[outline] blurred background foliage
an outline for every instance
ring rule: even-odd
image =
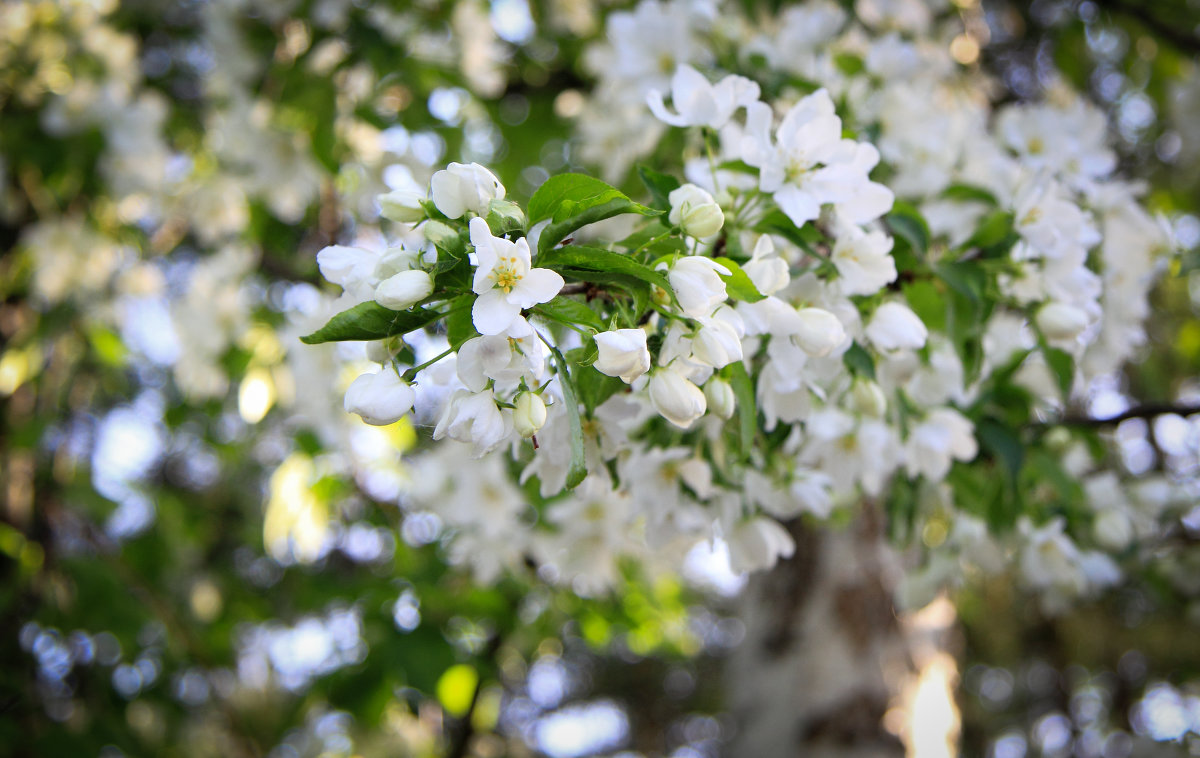
[[[648,755],[715,755],[730,725],[722,711],[720,662],[741,634],[723,596],[678,581],[645,579],[630,566],[614,596],[586,599],[539,582],[535,571],[485,587],[446,565],[435,517],[402,514],[377,496],[382,487],[325,464],[332,441],[286,407],[307,377],[280,370],[294,302],[317,281],[316,250],[355,235],[355,217],[374,217],[373,195],[452,160],[485,162],[521,202],[552,172],[586,169],[569,137],[590,79],[580,53],[616,4],[513,0],[480,3],[295,1],[276,3],[133,0],[86,3],[30,0],[0,8],[0,415],[0,497],[0,754],[237,756],[468,755],[592,755],[626,749]],[[1185,565],[1141,578],[1103,600],[1050,620],[999,581],[962,591],[954,641],[962,680],[963,755],[1200,755],[1200,608],[1179,600],[1172,587],[1200,576],[1200,548],[1184,544]],[[1176,215],[1184,247],[1200,243],[1200,5],[1192,0],[957,2],[945,12],[962,14],[1006,100],[1035,99],[1061,75],[1110,111],[1125,173],[1149,182],[1153,206]],[[209,394],[189,392],[137,334],[167,317],[160,309],[114,316],[112,303],[157,276],[170,299],[187,298],[188,275],[211,254],[220,224],[239,229],[252,294],[232,308],[231,323],[251,326],[218,345],[213,357],[229,384]],[[1199,259],[1194,251],[1158,291],[1151,343],[1121,389],[1148,402],[1200,397]],[[270,550],[270,504],[290,476],[311,494],[305,506],[336,517],[318,552]],[[1196,431],[1182,448],[1163,445],[1154,426],[1136,418],[1115,430],[1131,440],[1125,469],[1195,477]],[[115,98],[127,123],[73,117],[73,93],[130,70],[137,95]],[[478,69],[452,39],[483,23],[506,62],[497,70]],[[88,256],[58,258],[38,231],[50,219],[68,219]],[[137,186],[142,167],[181,178],[161,187]],[[213,195],[244,195],[244,219],[222,204]],[[138,131],[161,124],[161,144]],[[199,301],[220,305],[217,286]]]

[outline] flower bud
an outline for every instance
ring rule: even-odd
[[[497,199],[489,203],[486,217],[486,221],[492,233],[499,236],[518,230],[523,230],[527,225],[527,218],[519,205],[509,200]]]
[[[381,215],[385,218],[400,223],[416,223],[425,218],[426,213],[420,202],[426,198],[424,194],[414,190],[404,189],[399,189],[379,196],[378,201],[381,208]]]
[[[433,291],[433,280],[427,272],[419,270],[409,270],[397,273],[381,282],[376,289],[374,298],[376,302],[386,308],[394,310],[405,310],[425,298]]]
[[[793,336],[796,344],[809,355],[815,357],[823,357],[828,355],[845,340],[846,333],[839,319],[832,313],[824,309],[809,307],[798,310],[797,330]]]
[[[347,390],[344,401],[345,411],[358,414],[368,424],[382,426],[393,423],[410,411],[415,400],[415,394],[411,387],[389,368],[383,368],[380,372],[364,374],[355,379]]]
[[[682,308],[684,314],[693,318],[709,316],[728,297],[726,285],[720,274],[730,275],[730,271],[726,266],[710,258],[700,255],[681,256],[668,270],[668,280]]]
[[[1048,339],[1057,340],[1072,340],[1087,328],[1090,320],[1085,312],[1079,308],[1059,302],[1051,302],[1040,309],[1036,316],[1037,326]]]
[[[620,377],[624,382],[630,383],[650,369],[651,358],[647,346],[646,332],[641,329],[620,329],[596,334],[595,339],[599,355],[593,365],[599,371],[607,376]]]
[[[704,393],[694,384],[674,370],[667,368],[655,372],[651,377],[649,384],[649,393],[651,402],[656,411],[674,425],[687,429],[707,410],[707,403]]]
[[[901,349],[919,349],[924,346],[928,336],[927,328],[916,314],[908,307],[898,302],[887,302],[878,307],[865,330],[866,335],[876,349],[883,351],[889,351]]]
[[[506,190],[494,174],[478,163],[462,164],[451,162],[446,169],[436,172],[431,179],[431,196],[435,205],[447,218],[456,219],[461,217],[469,211],[479,215],[487,214],[489,204],[493,199],[504,198]]]
[[[713,236],[722,228],[724,221],[723,212],[712,196],[700,187],[690,183],[681,186],[668,194],[671,207],[668,219],[671,224],[680,226],[684,234],[698,238],[705,238]]]
[[[704,391],[708,406],[717,416],[727,420],[731,418],[736,406],[736,399],[731,385],[722,378],[714,376],[705,384]]]
[[[887,408],[887,402],[886,397],[881,387],[872,380],[860,379],[854,382],[851,392],[851,399],[853,408],[865,416],[879,418],[883,416]]]
[[[1113,550],[1121,550],[1128,546],[1133,539],[1133,526],[1128,516],[1119,508],[1109,508],[1101,512],[1096,518],[1093,525],[1094,534],[1097,541],[1100,545]]]
[[[531,392],[521,392],[514,401],[513,421],[514,427],[518,434],[525,438],[531,437],[543,427],[547,418],[547,409],[541,397]]]
[[[397,335],[383,339],[370,341],[366,343],[367,359],[373,362],[382,364],[391,361],[399,351],[403,348],[405,344],[401,335]]]

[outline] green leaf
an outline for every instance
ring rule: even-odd
[[[663,274],[637,261],[628,255],[599,248],[573,245],[546,251],[538,257],[536,265],[558,271],[566,269],[603,273],[624,274],[671,292],[669,282]]]
[[[451,301],[451,306],[446,320],[447,338],[452,349],[457,350],[463,343],[479,335],[473,323],[472,309],[476,296],[472,293],[458,297]]]
[[[466,256],[458,257],[443,253],[428,271],[434,279],[436,291],[470,289],[473,276],[473,268]]]
[[[590,416],[597,407],[617,392],[625,391],[629,388],[621,379],[600,373],[593,366],[579,368],[573,375],[579,399]]]
[[[714,260],[731,270],[731,275],[718,274],[725,283],[729,296],[735,300],[754,303],[763,300],[766,296],[759,292],[748,275],[744,272],[738,264],[729,258],[722,257]]]
[[[572,490],[586,478],[587,474],[581,418],[579,411],[579,403],[573,378],[568,370],[567,362],[557,347],[550,347],[555,364],[568,420],[569,438],[571,451],[566,480],[566,487]]]
[[[571,350],[566,353],[566,359],[572,363],[581,366],[591,366],[598,357],[598,348],[593,336],[588,336],[583,338],[584,344],[580,347]]]
[[[757,430],[757,420],[758,414],[753,383],[746,370],[742,361],[736,361],[722,370],[729,381],[737,402],[738,428],[740,447],[743,459],[748,457],[752,448]]]
[[[927,252],[931,237],[927,223],[916,208],[904,202],[896,202],[892,210],[886,217],[886,223],[895,235],[899,236],[908,242],[912,249],[919,257],[923,257]]]
[[[941,193],[942,198],[966,202],[979,202],[994,206],[998,204],[994,195],[985,189],[971,184],[952,184]]]
[[[983,419],[976,426],[976,436],[982,447],[995,458],[1003,463],[1011,483],[1015,486],[1024,462],[1024,446],[1020,438],[1012,428],[990,419]]]
[[[868,351],[855,341],[843,355],[843,362],[855,375],[872,380],[876,378],[875,364],[873,358]]]
[[[632,298],[634,323],[625,324],[632,327],[636,321],[637,317],[644,313],[649,306],[651,295],[651,285],[637,277],[627,274],[593,271],[568,267],[559,269],[559,273],[569,282],[582,282],[598,285],[610,290],[621,290]]]
[[[538,242],[538,252],[548,251],[574,231],[588,224],[626,213],[638,213],[644,215],[658,215],[662,212],[634,202],[617,189],[595,178],[579,174],[563,174],[550,178],[537,189],[529,203],[529,222],[535,224],[547,218],[552,222],[542,230]]]
[[[624,193],[599,179],[581,174],[568,173],[552,176],[535,191],[528,205],[529,222],[535,223],[548,218],[557,222],[579,213],[586,209],[622,199],[630,201]]]
[[[902,291],[909,306],[913,311],[930,330],[937,331],[944,331],[946,323],[946,302],[938,287],[931,281],[922,279],[911,282],[906,282],[902,287]]]
[[[1042,350],[1048,366],[1055,377],[1064,401],[1068,400],[1073,384],[1075,369],[1074,358],[1064,350],[1043,345]]]
[[[377,303],[369,301],[337,314],[324,327],[311,334],[300,338],[306,344],[318,344],[337,341],[375,340],[414,331],[445,315],[436,311],[418,308],[407,311],[395,311],[385,308]]]
[[[857,55],[850,53],[840,53],[835,55],[834,61],[839,70],[844,74],[848,76],[853,76],[859,74],[866,68],[863,59]]]
[[[653,197],[655,207],[662,209],[670,209],[669,194],[680,186],[680,182],[675,177],[655,170],[645,165],[640,164],[637,168],[638,175]]]
[[[982,302],[987,282],[987,273],[977,261],[965,261],[964,262],[940,263],[935,266],[935,271],[952,289],[976,305]]]
[[[1013,227],[1014,218],[1012,213],[1005,211],[995,211],[984,218],[969,239],[959,247],[964,250],[976,248],[987,250],[1002,245],[1012,236],[1014,244],[1016,237]]]
[[[518,204],[510,200],[500,199],[493,199],[489,204],[486,221],[490,230],[493,235],[499,237],[516,232],[523,232],[527,225],[527,221],[525,215]]]
[[[717,166],[718,171],[729,171],[753,175],[757,176],[759,173],[759,169],[750,165],[742,160],[738,159],[720,162]]]
[[[780,234],[790,241],[805,250],[811,250],[811,246],[826,240],[814,224],[806,224],[801,227],[797,227],[794,222],[781,211],[776,209],[765,215],[763,219],[756,225],[755,230],[761,232],[771,232]]]
[[[605,325],[597,313],[584,303],[566,296],[558,296],[548,302],[534,306],[533,311],[547,318],[568,325],[589,327],[597,331],[605,331]]]
[[[446,223],[435,220],[430,220],[425,223],[422,228],[425,238],[441,251],[445,252],[456,258],[461,258],[467,254],[467,242],[458,230]]]

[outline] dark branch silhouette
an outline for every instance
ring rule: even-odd
[[[1047,421],[1044,425],[1055,425],[1089,427],[1100,427],[1118,424],[1128,419],[1143,418],[1153,418],[1159,416],[1172,414],[1186,417],[1191,415],[1200,413],[1200,404],[1150,403],[1133,407],[1113,416],[1101,418],[1075,415],[1068,415],[1056,420]]]

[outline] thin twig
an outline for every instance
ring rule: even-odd
[[[466,712],[455,724],[450,736],[450,742],[445,758],[464,758],[470,739],[474,733],[472,720],[482,689],[482,678],[476,685]],[[502,637],[498,632],[492,634],[485,649],[482,653],[482,658],[489,661],[493,660],[502,642]]]
[[[1073,415],[1068,415],[1056,420],[1046,422],[1041,425],[1053,425],[1091,427],[1099,427],[1119,424],[1126,420],[1138,418],[1146,419],[1164,415],[1178,415],[1184,417],[1200,413],[1200,404],[1149,403],[1144,405],[1136,406],[1113,416],[1101,418]]]
[[[1187,24],[1171,24],[1154,15],[1147,5],[1131,2],[1127,0],[1099,0],[1098,5],[1112,13],[1118,13],[1133,19],[1183,52],[1195,54],[1200,53],[1200,38],[1196,37]]]

